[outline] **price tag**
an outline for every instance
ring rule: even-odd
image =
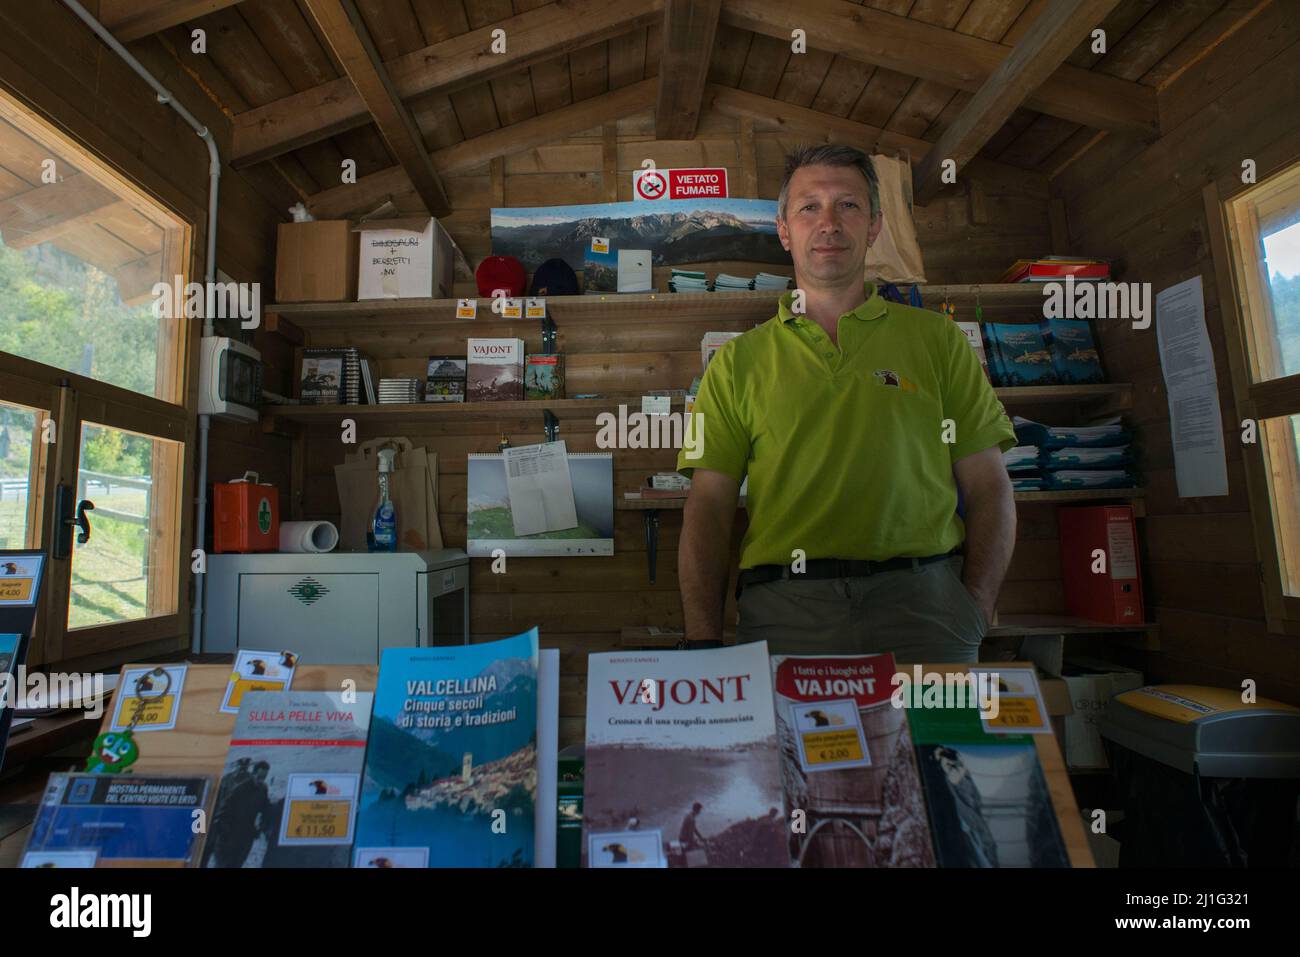
[[[476,318],[477,306],[477,299],[458,299],[455,314],[457,319],[472,319]]]
[[[792,705],[790,711],[799,747],[801,768],[808,773],[854,767],[868,767],[872,764],[856,702],[850,699]]]
[[[996,713],[993,713],[994,702],[990,700],[988,714],[981,712],[981,721],[986,732],[993,734],[1053,734],[1050,720],[1034,670],[1026,668],[999,669],[991,666],[971,667],[970,673],[987,675],[989,698],[995,698]]]
[[[523,300],[516,298],[507,298],[503,300],[502,313],[503,318],[508,319],[518,319],[522,318],[522,312]]]
[[[282,816],[279,843],[286,846],[303,845],[351,845],[353,838],[353,822],[360,775],[336,773],[293,773],[288,776],[285,800],[286,807]]]
[[[593,236],[591,240],[591,251],[597,253],[609,253],[610,241],[608,237],[599,237]]]
[[[546,317],[546,302],[545,298],[530,297],[526,299],[526,306],[525,317],[528,319],[542,319]]]
[[[237,655],[235,664],[220,709],[222,713],[237,714],[244,694],[250,691],[282,691],[290,688],[298,658],[297,654],[287,651],[280,652],[240,650]]]
[[[175,729],[187,668],[183,665],[164,667],[172,681],[165,694],[159,695],[150,694],[156,682],[160,686],[166,683],[164,678],[146,677],[137,694],[137,689],[140,678],[149,674],[153,668],[134,668],[125,670],[118,687],[111,731],[118,732],[125,731],[131,724],[139,708],[140,716],[133,728],[134,732],[158,731]],[[140,709],[141,698],[145,702]]]
[[[376,848],[355,848],[353,868],[428,868],[429,847],[380,847]]]

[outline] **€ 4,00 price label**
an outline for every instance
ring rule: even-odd
[[[356,802],[360,775],[344,773],[290,773],[286,791],[286,810],[282,817],[279,844],[284,845],[351,845]]]

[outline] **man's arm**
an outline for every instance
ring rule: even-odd
[[[725,473],[697,467],[692,474],[692,483],[685,506],[678,552],[678,579],[682,598],[685,636],[688,641],[721,640],[726,587],[729,577],[732,530],[738,502],[740,482]]]
[[[1014,550],[1016,531],[1016,514],[1012,486],[998,447],[994,446],[956,460],[952,467],[964,502],[966,532],[963,583],[984,613],[986,621],[991,622],[996,598]]]

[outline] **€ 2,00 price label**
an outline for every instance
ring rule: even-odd
[[[809,765],[840,765],[845,763],[862,761],[864,757],[859,736],[856,728],[845,728],[832,731],[807,732],[803,734],[804,752]]]

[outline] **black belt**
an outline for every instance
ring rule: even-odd
[[[741,570],[738,577],[735,595],[738,600],[745,587],[779,579],[798,580],[828,579],[866,576],[882,572],[904,569],[939,561],[952,557],[956,551],[923,557],[898,557],[880,561],[865,560],[817,559],[807,560],[804,572],[794,573],[789,565],[768,564]]]

